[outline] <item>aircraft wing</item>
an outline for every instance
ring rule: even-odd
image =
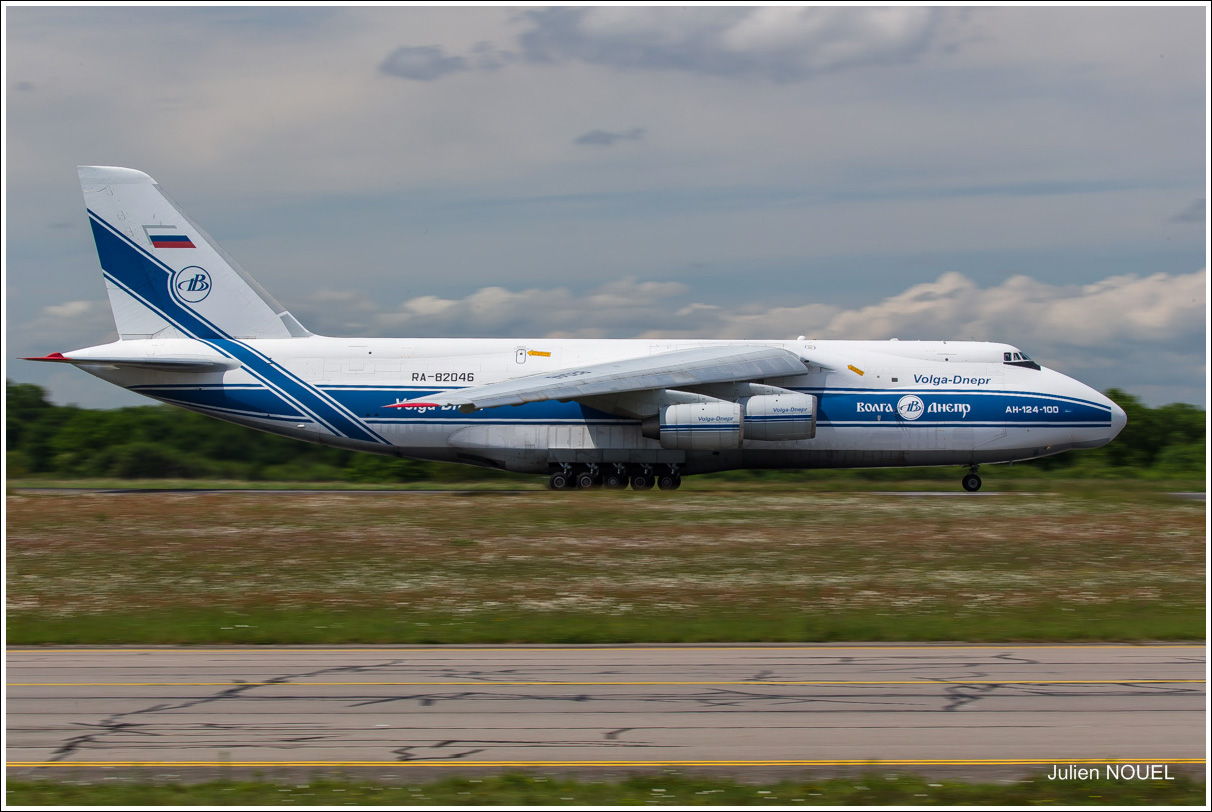
[[[684,387],[703,384],[756,380],[804,374],[807,363],[793,352],[777,347],[741,345],[725,345],[672,351],[617,361],[561,369],[498,383],[446,391],[421,399],[393,404],[397,408],[455,405],[464,413],[494,407],[552,400],[568,401],[586,397],[636,391]]]

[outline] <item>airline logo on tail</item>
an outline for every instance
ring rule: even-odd
[[[188,266],[174,273],[171,283],[178,297],[183,300],[190,303],[198,303],[207,297],[212,287],[212,279],[206,270],[198,266]]]
[[[179,232],[175,226],[144,225],[143,229],[151,244],[155,248],[196,248],[196,246],[188,236]]]

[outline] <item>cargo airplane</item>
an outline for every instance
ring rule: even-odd
[[[255,281],[146,174],[129,168],[88,166],[78,168],[88,215],[120,341],[29,360],[73,364],[106,381],[154,399],[263,431],[357,451],[547,475],[554,490],[589,488],[677,489],[683,476],[725,470],[921,466],[961,466],[966,491],[980,489],[978,467],[1103,446],[1125,427],[1125,411],[1091,387],[1034,362],[1015,345],[974,341],[720,340],[337,338],[312,334]]]

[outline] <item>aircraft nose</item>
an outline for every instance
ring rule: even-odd
[[[1127,418],[1125,411],[1116,404],[1112,402],[1111,406],[1112,414],[1111,434],[1110,439],[1114,439],[1123,429],[1126,426]]]

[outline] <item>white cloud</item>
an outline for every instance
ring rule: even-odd
[[[861,65],[908,62],[929,48],[939,25],[940,11],[922,7],[807,7],[785,6],[759,8],[655,7],[611,6],[584,8],[552,8],[526,12],[525,17],[532,27],[518,37],[525,55],[534,62],[576,61],[627,69],[670,69],[732,77],[790,82]]]
[[[94,301],[75,300],[57,305],[48,306],[42,311],[45,316],[58,319],[76,319],[94,310],[99,303]]]
[[[19,323],[19,329],[8,333],[8,339],[30,349],[39,356],[54,351],[62,351],[114,341],[118,338],[108,300],[74,300],[44,307],[34,318]]]
[[[608,131],[597,129],[588,132],[575,139],[574,143],[579,145],[602,146],[612,146],[619,141],[640,140],[644,139],[644,129],[638,127],[623,131]]]
[[[915,285],[876,304],[848,311],[812,305],[782,308],[760,315],[724,316],[722,328],[729,337],[741,337],[742,329],[758,327],[766,338],[798,332],[820,338],[909,339],[968,339],[1006,341],[1037,349],[1034,354],[1054,355],[1069,350],[1126,351],[1129,346],[1146,345],[1202,350],[1206,312],[1206,270],[1184,275],[1116,276],[1085,286],[1057,286],[1017,274],[996,286],[983,289],[962,274],[950,272],[929,283]]]
[[[391,312],[380,312],[373,317],[373,327],[377,335],[464,336],[566,336],[599,337],[622,331],[634,334],[647,324],[660,323],[667,319],[665,302],[685,292],[687,287],[679,283],[637,281],[631,278],[614,281],[579,296],[564,287],[548,289],[534,288],[515,292],[499,286],[482,288],[462,299],[445,299],[433,296],[411,298]]]
[[[1206,198],[1201,198],[1194,201],[1180,212],[1170,218],[1170,222],[1189,224],[1204,225],[1208,222],[1207,213]]]
[[[1042,362],[1067,370],[1119,371],[1126,379],[1117,384],[1129,388],[1142,370],[1124,368],[1125,358],[1155,373],[1163,358],[1171,375],[1190,375],[1202,368],[1207,308],[1205,270],[1183,275],[1114,276],[1086,286],[1055,285],[1020,275],[985,289],[960,273],[944,273],[936,281],[912,286],[873,305],[848,309],[826,304],[793,304],[772,308],[741,302],[725,306],[685,301],[691,289],[679,283],[619,280],[578,295],[563,287],[514,291],[497,286],[483,288],[459,300],[425,296],[409,299],[391,311],[380,310],[368,316],[375,335],[416,336],[600,337],[777,339],[805,335],[821,339],[938,339],[1003,341],[1017,345]],[[346,306],[328,311],[329,318],[348,318],[347,325],[365,321],[373,305],[363,298],[332,303]]]
[[[386,58],[379,68],[385,73],[402,78],[424,81],[431,81],[452,73],[460,72],[470,69],[467,60],[461,57],[446,55],[444,49],[434,46],[402,47],[397,49]]]

